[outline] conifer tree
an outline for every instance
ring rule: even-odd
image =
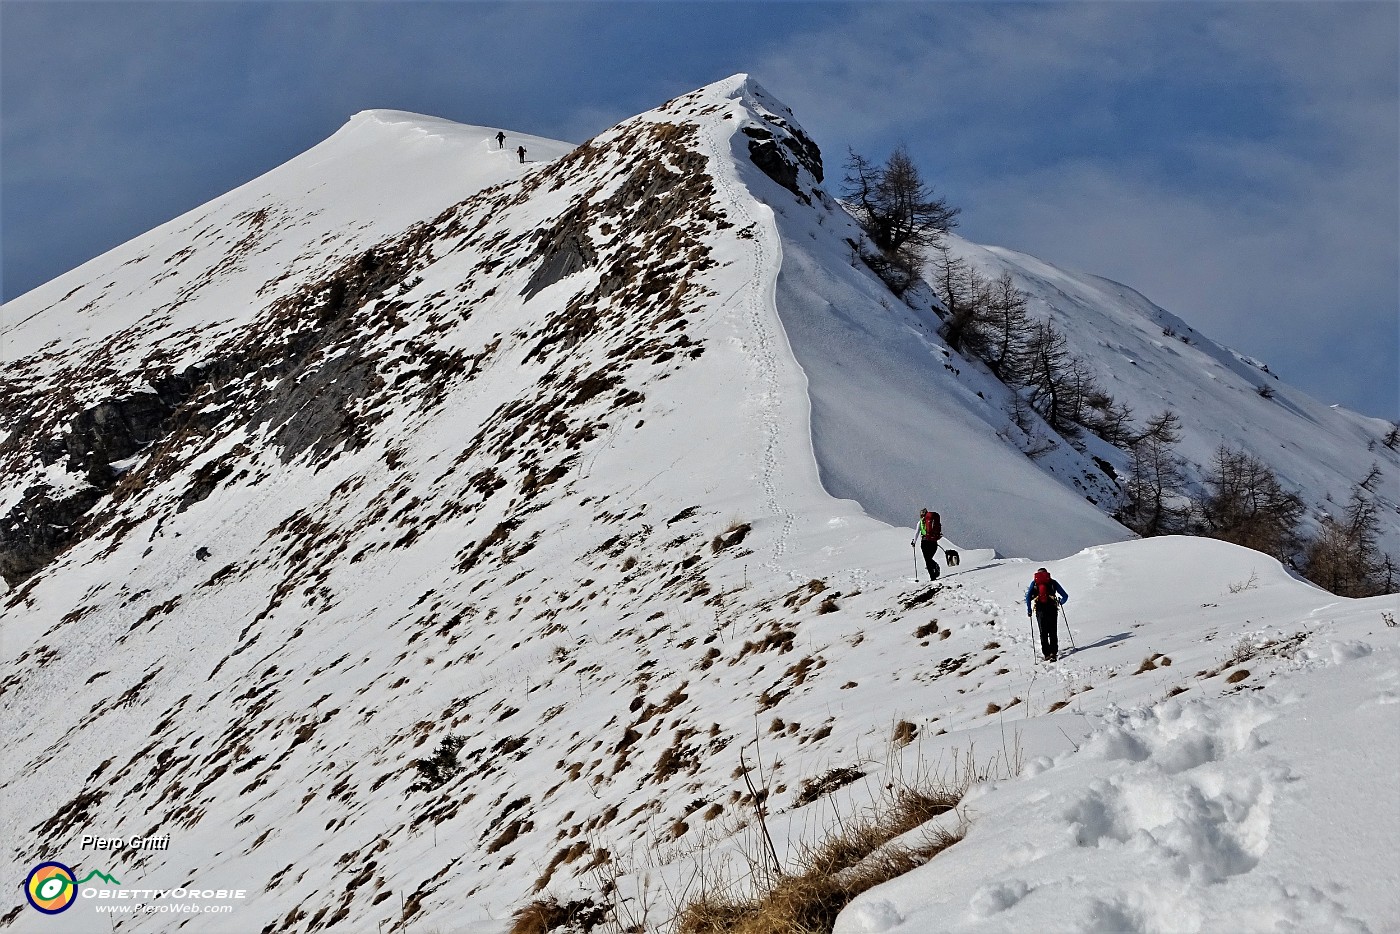
[[[1180,438],[1181,419],[1169,408],[1148,421],[1146,429],[1132,446],[1129,473],[1124,491],[1124,502],[1118,513],[1118,519],[1126,526],[1144,537],[1180,533],[1185,530],[1191,511],[1190,499],[1186,498],[1184,461],[1175,453],[1175,446]]]
[[[862,228],[876,248],[873,253],[862,251],[861,257],[897,295],[901,295],[918,280],[923,262],[923,250],[938,245],[944,233],[956,225],[956,217],[960,209],[950,206],[945,199],[933,195],[904,146],[894,151],[882,166],[852,151],[847,162],[843,193]]]
[[[1027,314],[1027,295],[1016,287],[1010,273],[1004,271],[988,288],[988,312],[983,326],[985,349],[983,358],[995,376],[1009,385],[1018,385],[1023,381],[1026,369],[1025,358],[1033,330]]]
[[[1284,489],[1273,472],[1261,461],[1245,451],[1221,444],[1216,451],[1204,481],[1208,492],[1201,505],[1201,531],[1206,535],[1257,550],[1283,561],[1292,557],[1299,545],[1297,527],[1304,511],[1304,504],[1299,496]]]
[[[1353,488],[1345,510],[1340,518],[1330,515],[1323,518],[1319,534],[1308,547],[1303,572],[1308,578],[1338,596],[1356,597],[1372,596],[1388,591],[1381,578],[1390,564],[1389,556],[1380,553],[1377,543],[1380,526],[1377,507],[1359,484]]]
[[[1068,381],[1072,359],[1064,335],[1054,327],[1053,322],[1047,320],[1033,326],[1024,357],[1026,386],[1029,390],[1028,401],[1054,431],[1067,437],[1078,436],[1078,428],[1070,418],[1069,398],[1073,391]]]

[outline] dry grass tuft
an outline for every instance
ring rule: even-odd
[[[1140,674],[1149,671],[1154,670],[1158,667],[1157,660],[1164,657],[1158,654],[1154,654],[1144,658],[1134,674]]]
[[[901,748],[908,745],[914,740],[917,735],[918,729],[916,725],[908,721],[902,720],[898,722],[892,735],[892,744],[897,748]]]
[[[865,772],[853,767],[831,768],[819,778],[804,779],[794,800],[794,806],[799,807],[809,804],[824,795],[832,793],[864,777]]]
[[[788,869],[756,843],[744,855],[750,871],[742,878],[701,870],[698,887],[681,903],[669,929],[675,934],[829,934],[839,913],[861,893],[921,866],[965,836],[967,823],[959,817],[954,830],[934,819],[954,811],[972,784],[1020,774],[1022,766],[1019,736],[1010,747],[979,765],[970,748],[964,758],[955,751],[950,769],[937,775],[924,770],[922,762],[913,777],[904,774],[901,757],[892,751],[890,781],[884,785],[871,809],[840,817],[819,843],[801,849]],[[860,775],[856,770],[844,770],[840,785]]]
[[[1234,672],[1225,679],[1227,683],[1235,684],[1241,681],[1248,677],[1250,673],[1248,669],[1241,669]]]
[[[831,931],[838,913],[860,893],[921,866],[963,837],[965,830],[932,829],[915,847],[894,844],[890,841],[954,807],[960,796],[955,792],[920,793],[907,789],[896,796],[889,810],[879,817],[848,822],[823,843],[802,855],[798,872],[778,876],[760,894],[746,900],[708,894],[687,903],[677,919],[677,934],[814,934]]]
[[[599,906],[589,899],[561,902],[553,895],[532,902],[512,914],[512,925],[508,930],[508,934],[545,934],[567,926],[575,930],[590,931],[604,923],[609,912],[607,908]]]
[[[711,543],[712,552],[716,554],[725,549],[740,544],[752,529],[751,523],[736,521],[730,524],[724,532],[715,536]]]

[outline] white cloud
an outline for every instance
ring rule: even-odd
[[[1397,54],[1400,8],[1393,4],[1197,4],[948,5],[882,5],[866,8],[850,21],[779,44],[757,71],[837,161],[848,144],[876,156],[895,141],[907,141],[936,186],[965,207],[962,233],[1130,284],[1218,339],[1272,361],[1293,381],[1323,398],[1395,417],[1400,284],[1400,150]]]

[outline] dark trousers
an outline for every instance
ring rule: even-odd
[[[1037,601],[1034,605],[1039,630],[1042,655],[1048,658],[1056,657],[1058,651],[1058,637],[1057,628],[1058,605],[1054,602],[1041,603]]]
[[[938,546],[937,539],[925,538],[921,540],[921,549],[931,581],[938,579],[940,572],[940,568],[934,559]]]

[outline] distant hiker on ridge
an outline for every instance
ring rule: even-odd
[[[941,535],[941,520],[939,514],[924,508],[920,510],[920,518],[915,540],[919,541],[926,567],[932,581],[939,577],[940,569],[934,558]]]
[[[505,135],[502,131],[498,131],[495,137],[498,144],[498,149],[503,149]]]
[[[1033,579],[1025,594],[1028,619],[1031,615],[1033,602],[1040,638],[1042,654],[1045,660],[1054,661],[1058,654],[1058,607],[1068,601],[1068,595],[1060,584],[1052,578],[1047,569],[1041,567],[1035,573]]]
[[[518,147],[517,151],[519,159],[519,162],[523,164],[525,161],[526,150],[523,145]]]

